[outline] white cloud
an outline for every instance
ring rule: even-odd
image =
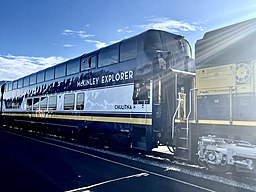
[[[70,36],[75,37],[79,37],[84,41],[88,43],[93,43],[96,48],[99,49],[105,47],[109,45],[120,41],[121,40],[115,41],[111,41],[108,43],[101,41],[92,39],[90,38],[96,36],[94,35],[88,34],[84,31],[78,30],[80,31],[77,31],[69,29],[65,29],[62,33],[62,35]],[[67,48],[72,47],[77,45],[69,44],[64,44],[63,47]],[[128,30],[129,26],[127,26],[123,29],[125,29],[125,32],[129,33]],[[90,25],[85,25],[88,27],[90,27]],[[121,28],[120,30],[122,30]]]
[[[109,44],[114,44],[119,42],[123,40],[114,40],[109,42],[111,43]]]
[[[64,44],[63,47],[66,48],[75,47],[77,45],[69,44]]]
[[[132,33],[136,32],[141,31],[141,28],[144,31],[149,29],[153,29],[162,30],[174,33],[188,32],[191,31],[201,31],[204,29],[201,25],[204,23],[200,22],[196,22],[182,21],[174,20],[166,17],[162,17],[150,16],[152,17],[145,18],[145,20],[144,24],[139,25],[127,26],[123,27],[125,28],[120,28],[116,30],[119,33]]]
[[[82,31],[78,31],[67,29],[65,29],[62,33],[62,35],[70,36],[75,37],[81,37],[79,38],[85,39],[89,37],[93,37],[94,35],[86,33],[88,32]]]
[[[147,20],[148,23],[147,24],[139,25],[138,27],[143,29],[146,30],[151,29],[155,29],[167,31],[176,33],[179,32],[184,31],[182,32],[193,31],[202,31],[204,27],[200,26],[200,23],[191,22],[191,23],[187,21],[181,21],[173,20],[169,18],[161,17],[152,17]]]
[[[109,43],[104,42],[95,40],[85,40],[85,42],[92,43],[94,43],[96,48],[99,49],[105,47],[109,45],[114,44],[121,41],[121,40],[110,41]]]
[[[155,29],[167,31],[174,33],[179,33],[193,31],[203,31],[203,27],[199,25],[203,23],[193,22],[183,21],[179,21],[175,20],[165,17],[161,17],[151,16],[150,18],[146,18],[144,22],[144,24],[139,25],[127,26],[120,28],[115,31],[118,33],[122,33],[126,34],[123,38],[128,38],[134,34],[150,29]],[[79,37],[88,43],[94,43],[95,47],[98,49],[117,42],[121,40],[106,42],[92,39],[91,37],[95,37],[95,35],[93,35],[86,33],[87,32],[81,30],[77,31],[69,29],[65,29],[62,34],[65,35],[75,37]],[[75,45],[70,44],[66,44],[62,46],[65,47],[72,47]]]
[[[131,33],[134,31],[130,29],[132,28],[130,26],[126,26],[126,27],[118,29],[117,32],[120,33],[122,32]]]
[[[85,40],[86,42],[91,43],[95,43],[96,48],[101,49],[99,48],[106,47],[108,44],[107,43],[95,40]]]
[[[51,66],[55,64],[60,63],[66,60],[65,58],[61,57],[57,57],[53,56],[49,57],[36,57],[22,56],[4,55],[0,55],[0,80],[12,80],[20,78],[24,76],[40,70]]]

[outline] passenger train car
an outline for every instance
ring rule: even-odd
[[[193,86],[194,72],[193,60],[191,58],[191,48],[188,42],[181,36],[157,30],[150,30],[120,42],[70,60],[5,84],[3,92],[2,122],[7,125],[21,127],[28,130],[74,138],[84,141],[93,141],[102,142],[110,146],[129,147],[148,151],[161,144],[171,145],[171,121],[175,108],[177,95],[180,90],[189,91]]]
[[[195,63],[191,57],[191,48],[188,42],[181,36],[158,30],[150,30],[120,42],[70,60],[11,82],[2,82],[1,89],[1,120],[2,124],[14,126],[27,130],[73,138],[83,141],[100,142],[111,147],[131,148],[149,151],[161,145],[165,145],[174,150],[174,156],[178,159],[200,162],[217,171],[228,171],[233,167],[251,171],[255,170],[256,156],[255,138],[256,116],[255,110],[256,100],[256,18],[243,22],[205,33],[204,37],[196,42],[195,51]]]

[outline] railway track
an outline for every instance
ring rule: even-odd
[[[242,187],[240,188],[256,191],[255,180],[256,182],[256,174],[242,173],[233,172],[225,173],[218,173],[211,171],[206,168],[199,165],[191,164],[185,161],[175,160],[171,154],[163,153],[158,151],[154,151],[147,153],[141,151],[127,150],[113,150],[106,146],[92,145],[85,145],[77,142],[73,139],[68,139],[54,135],[41,135],[43,134],[32,132],[34,131],[23,132],[22,129],[15,127],[5,127],[7,126],[1,128],[1,131],[3,131],[37,140],[44,142],[51,143],[55,145],[59,145],[70,148],[73,148],[77,150],[82,150],[84,149],[117,157],[122,158],[133,160],[133,161],[159,167],[164,169],[166,171],[171,171],[180,172],[197,177],[199,177],[217,182],[228,184],[235,187]]]

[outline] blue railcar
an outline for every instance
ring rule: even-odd
[[[255,171],[256,157],[255,135],[256,117],[255,109],[256,99],[256,59],[255,55],[256,49],[256,18],[243,22],[205,33],[204,37],[196,42],[195,49],[195,64],[191,56],[191,49],[189,43],[181,36],[158,30],[150,30],[101,49],[88,53],[46,69],[11,82],[3,82],[1,86],[1,120],[2,124],[10,125],[37,132],[75,138],[80,140],[101,143],[120,148],[128,147],[148,151],[160,145],[173,146],[175,158],[180,159],[194,161],[198,160],[216,171],[227,171],[234,166],[239,170]]]
[[[54,66],[29,75],[25,77],[6,83],[3,97],[2,116],[5,124],[21,127],[25,129],[62,136],[78,138],[85,141],[90,140],[96,140],[116,146],[126,146],[149,151],[161,144],[170,145],[172,141],[172,127],[173,115],[176,109],[178,93],[182,91],[185,95],[193,86],[194,78],[194,64],[191,58],[191,49],[189,43],[181,36],[158,30],[149,30],[136,36],[121,41],[117,43],[83,55]],[[181,111],[186,111],[186,104],[184,107]],[[180,112],[180,117],[186,113]]]

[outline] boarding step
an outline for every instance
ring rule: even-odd
[[[179,130],[178,131],[176,137],[176,149],[174,155],[176,159],[188,161],[191,159],[191,155],[189,143],[189,129],[185,127],[181,127],[177,129]]]
[[[190,156],[190,150],[188,148],[184,147],[176,147],[175,154],[174,152],[174,157],[177,159],[188,161],[190,161],[191,157]]]
[[[139,140],[136,142],[134,144],[133,148],[137,149],[146,150],[147,148],[146,137],[145,136],[141,136]]]
[[[187,138],[181,138],[183,139],[179,138],[176,143],[176,147],[187,148],[189,147],[189,142]]]
[[[146,149],[146,143],[144,142],[139,142],[141,141],[137,142],[136,148],[139,149],[147,150]]]
[[[178,133],[179,137],[187,138],[189,133],[189,128],[182,127],[178,129]]]

